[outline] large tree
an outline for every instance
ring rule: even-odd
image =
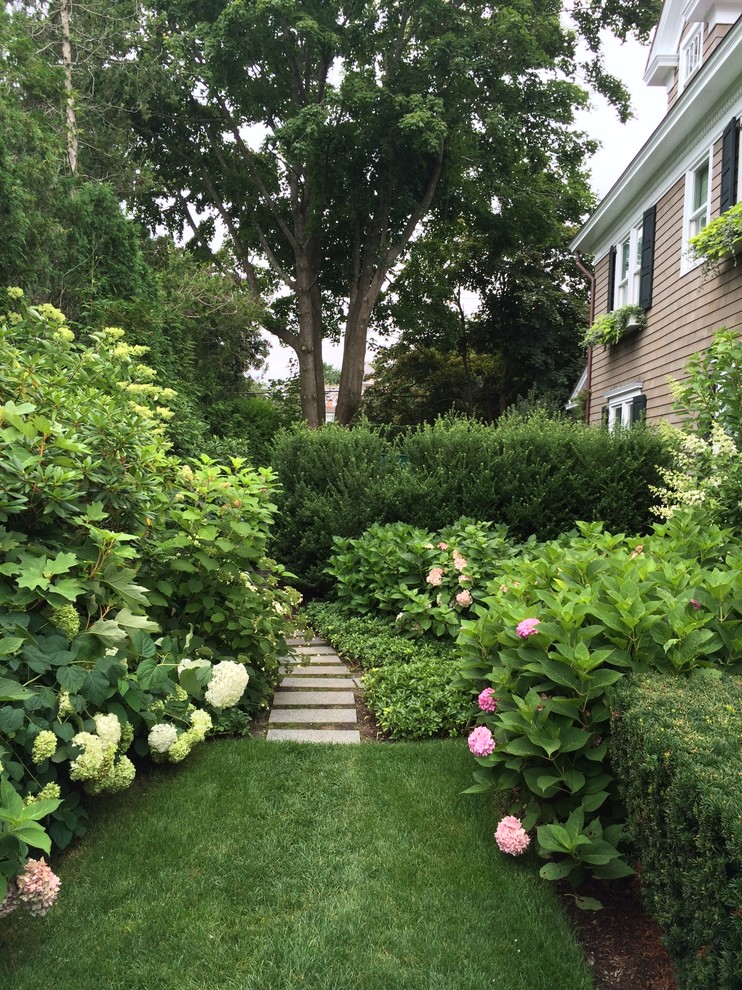
[[[386,282],[399,271],[432,211],[451,216],[470,194],[498,208],[505,223],[526,179],[538,178],[559,200],[572,182],[582,183],[586,139],[571,129],[574,108],[584,105],[586,95],[574,84],[576,37],[562,22],[562,5],[552,0],[519,0],[508,4],[446,0],[154,0],[130,42],[135,56],[119,66],[125,101],[138,136],[143,172],[137,202],[149,221],[192,236],[205,252],[213,241],[216,222],[229,239],[236,263],[254,300],[263,304],[265,326],[295,350],[300,364],[303,415],[312,426],[324,420],[323,337],[345,338],[337,419],[348,423],[359,406],[368,326]],[[646,16],[647,6],[617,2],[604,11],[591,1],[576,4],[584,34],[606,24],[623,32]],[[611,90],[597,68],[592,77]]]

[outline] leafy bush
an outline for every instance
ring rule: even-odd
[[[331,552],[333,536],[357,536],[376,520],[385,521],[384,502],[389,480],[397,469],[389,447],[381,434],[365,426],[357,426],[351,431],[331,424],[317,430],[310,430],[301,424],[279,434],[275,440],[271,463],[279,478],[281,489],[277,502],[279,512],[271,551],[299,580],[299,585],[320,594],[330,589],[330,581],[323,571]]]
[[[456,665],[445,659],[414,660],[402,665],[388,665],[366,673],[362,679],[362,685],[368,702],[380,727],[392,739],[416,739],[443,735],[452,736],[460,734],[471,721],[472,713],[470,700],[465,691],[455,685],[457,674]]]
[[[650,526],[651,486],[661,483],[657,465],[669,465],[669,455],[657,433],[647,428],[610,432],[536,414],[529,417],[507,416],[491,426],[467,420],[446,419],[401,434],[394,439],[363,424],[348,431],[333,425],[314,432],[298,427],[277,437],[272,462],[284,489],[278,501],[280,512],[273,553],[310,589],[324,595],[331,585],[323,572],[332,551],[332,537],[357,538],[374,523],[403,522],[413,527],[439,531],[464,516],[505,526],[513,540],[550,539],[571,528],[576,520],[601,521],[613,531],[642,532]]]
[[[681,419],[682,429],[665,426],[663,432],[673,457],[672,466],[659,471],[665,485],[653,490],[662,498],[662,505],[654,511],[666,517],[681,508],[701,506],[706,515],[723,525],[742,526],[742,360],[742,337],[738,332],[720,329],[708,349],[691,356],[686,367],[686,376],[682,382],[672,382],[673,408]]]
[[[80,792],[94,795],[128,786],[136,770],[126,751],[178,763],[238,699],[243,714],[263,705],[276,675],[276,654],[282,653],[291,596],[275,586],[282,573],[264,557],[275,483],[271,472],[251,473],[238,461],[227,469],[206,461],[190,469],[169,458],[163,436],[170,393],[154,382],[151,370],[139,362],[143,350],[124,343],[122,331],[109,328],[92,336],[94,347],[77,344],[61,313],[49,306],[27,307],[19,290],[9,290],[6,314],[0,313],[0,533],[0,776],[27,807],[41,800],[49,835],[60,848],[84,830],[85,811]],[[28,851],[3,827],[0,886],[11,878]],[[0,820],[18,828],[17,800],[5,786]],[[21,834],[37,834],[30,824]]]
[[[467,692],[455,686],[458,654],[453,644],[442,641],[409,640],[399,636],[393,623],[377,616],[351,617],[340,603],[315,603],[304,610],[310,624],[335,647],[343,657],[367,669],[362,681],[368,704],[380,727],[392,739],[412,739],[460,733],[472,718],[472,707]]]
[[[668,947],[674,955],[681,990],[711,990],[737,986],[742,968],[742,925],[740,921],[740,897],[742,893],[742,777],[739,742],[742,737],[742,680],[739,676],[674,678],[652,675],[623,680],[611,693],[612,722],[612,762],[628,815],[628,831],[642,865],[643,893],[650,909],[662,926]]]
[[[356,540],[334,539],[335,552],[326,571],[335,578],[337,597],[353,612],[375,611],[387,615],[395,615],[398,629],[409,635],[431,634],[455,638],[462,618],[485,593],[486,582],[496,576],[504,558],[515,551],[506,541],[504,526],[493,530],[490,524],[463,519],[437,534],[401,523],[372,526]]]
[[[341,603],[314,602],[307,605],[303,611],[310,625],[321,635],[327,639],[344,658],[366,669],[387,666],[399,666],[415,661],[436,661],[444,659],[448,662],[455,660],[458,655],[454,644],[443,641],[412,640],[400,635],[395,623],[377,615],[355,616],[347,612],[347,607]]]
[[[497,710],[483,710],[478,717],[479,729],[469,744],[480,765],[474,790],[494,788],[511,794],[511,813],[522,817],[526,831],[538,824],[537,849],[548,861],[541,874],[548,879],[570,878],[575,884],[588,874],[605,879],[631,873],[617,851],[622,815],[614,777],[606,763],[611,720],[605,692],[626,673],[654,669],[683,675],[697,668],[736,664],[742,657],[742,552],[724,531],[684,514],[657,528],[642,543],[606,533],[597,525],[580,524],[581,535],[545,544],[525,558],[506,562],[500,584],[492,586],[474,621],[464,621],[458,641],[464,660],[464,677],[475,682],[474,692],[491,687]]]

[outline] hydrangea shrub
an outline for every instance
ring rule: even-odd
[[[138,756],[179,762],[223,720],[258,710],[275,680],[294,595],[282,587],[283,571],[264,555],[274,511],[275,479],[269,471],[255,472],[239,459],[220,466],[206,459],[188,466],[170,456],[164,430],[171,394],[142,362],[144,348],[129,346],[118,327],[89,332],[69,329],[61,312],[49,306],[28,306],[18,288],[0,298],[0,622],[0,876],[14,903],[46,873],[37,865],[31,887],[20,879],[31,848],[63,847],[85,829],[83,796],[123,790],[134,778]]]

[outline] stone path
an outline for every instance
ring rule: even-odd
[[[361,743],[354,694],[360,684],[334,650],[323,640],[316,638],[308,641],[302,638],[287,639],[291,653],[285,658],[284,677],[274,696],[268,723],[267,739],[306,742]]]

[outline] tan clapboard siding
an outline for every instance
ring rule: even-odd
[[[717,24],[714,28],[705,35],[703,49],[703,60],[706,61],[722,41],[733,25],[729,24]]]
[[[608,255],[596,265],[595,272],[595,313],[598,314],[607,312],[608,306],[609,259]]]
[[[701,266],[681,276],[681,258],[685,183],[682,179],[657,203],[653,287],[653,304],[648,313],[648,326],[643,332],[628,336],[612,349],[595,348],[593,353],[591,422],[599,422],[602,407],[606,404],[605,392],[639,380],[647,397],[647,419],[652,422],[663,418],[673,420],[667,377],[682,378],[689,356],[709,345],[717,328],[742,329],[742,259],[725,261],[718,274],[704,276]],[[606,311],[607,293],[607,258],[596,270],[596,315]],[[720,141],[715,148],[712,181],[712,197],[717,215],[720,186]]]

